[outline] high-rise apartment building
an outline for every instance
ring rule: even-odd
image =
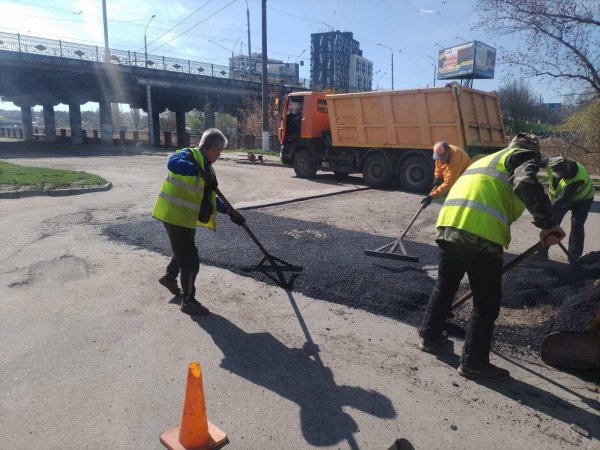
[[[363,57],[359,42],[353,39],[353,32],[342,32],[338,30],[329,32],[311,34],[311,87],[316,90],[327,89],[334,89],[338,92],[367,91],[371,90],[372,78],[372,62]]]

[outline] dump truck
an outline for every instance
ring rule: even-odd
[[[280,156],[283,164],[292,165],[297,176],[303,178],[313,178],[318,171],[331,171],[340,179],[352,173],[361,173],[367,185],[381,188],[387,186],[397,179],[405,191],[422,192],[430,189],[433,181],[432,147],[435,142],[443,140],[476,153],[486,153],[505,147],[506,141],[497,95],[457,85],[437,88],[341,94],[328,94],[321,92],[294,92],[286,96],[283,102],[282,119],[279,130]]]

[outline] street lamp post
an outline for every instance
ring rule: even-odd
[[[390,50],[391,54],[391,89],[394,90],[394,53],[392,48],[386,45],[379,43],[376,44],[379,46],[381,46],[386,48]]]
[[[144,33],[144,40],[145,60],[145,66],[147,69],[148,65],[147,44],[147,40],[146,35],[147,29],[150,23],[155,17],[155,15],[152,15],[145,28]]]

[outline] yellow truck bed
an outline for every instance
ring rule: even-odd
[[[442,140],[466,149],[471,146],[494,148],[501,148],[506,145],[502,117],[497,96],[493,93],[489,93],[459,86],[448,87],[394,91],[326,95],[333,146],[375,148],[421,149],[430,149],[435,142]]]

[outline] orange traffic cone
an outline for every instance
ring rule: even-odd
[[[199,450],[216,449],[228,442],[226,434],[207,420],[200,363],[193,362],[189,365],[180,426],[168,430],[160,435],[160,441],[168,450]]]

